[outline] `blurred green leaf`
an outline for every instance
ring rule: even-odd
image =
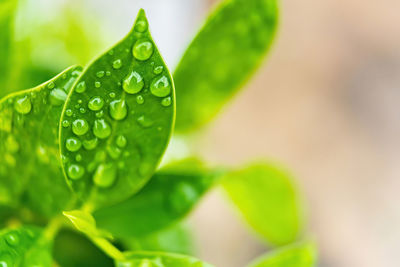
[[[125,253],[126,260],[120,261],[115,264],[118,267],[146,267],[150,266],[165,267],[212,267],[212,265],[201,261],[192,257],[184,255],[160,252],[150,252],[145,251],[141,252],[129,252]]]
[[[199,201],[207,190],[214,184],[217,174],[208,171],[202,166],[200,162],[194,159],[188,159],[165,167],[155,174],[148,184],[138,193],[122,203],[96,211],[94,215],[99,226],[100,227],[109,231],[113,234],[120,237],[143,237],[152,233],[163,229],[178,221],[188,214]]]
[[[107,205],[111,205],[122,201],[141,189],[153,174],[169,142],[175,116],[174,93],[174,88],[170,74],[148,30],[148,22],[143,9],[139,13],[133,29],[123,40],[87,67],[68,97],[61,120],[67,123],[67,127],[60,127],[60,134],[61,152],[64,159],[63,166],[68,182],[80,198],[85,200],[95,209]]]
[[[281,245],[291,243],[297,239],[302,228],[303,217],[299,196],[290,176],[284,171],[269,164],[254,164],[242,170],[232,172],[226,175],[223,180],[223,186],[228,195],[248,223],[264,240],[273,245]]]
[[[237,90],[250,78],[262,61],[273,39],[277,24],[278,13],[276,0],[225,0],[220,5],[210,16],[185,53],[174,74],[176,88],[177,106],[176,130],[182,132],[201,126],[217,113],[225,102],[232,97]]]
[[[15,229],[6,229],[0,232],[0,266],[36,266],[49,267],[52,265],[51,246],[43,237],[42,232],[39,228],[26,226]]]
[[[252,263],[247,266],[249,267],[311,267],[316,266],[317,260],[317,249],[313,243],[301,243],[299,244],[291,245],[271,252],[257,259]]]
[[[51,80],[37,87],[9,95],[0,101],[0,203],[20,203],[45,216],[51,216],[64,209],[66,204],[70,197],[70,191],[66,184],[61,170],[58,146],[58,127],[62,108],[68,93],[81,70],[81,67],[71,67],[66,70]]]

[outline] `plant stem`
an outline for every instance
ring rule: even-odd
[[[121,251],[104,238],[96,237],[90,237],[93,242],[104,252],[109,256],[114,259],[117,260],[122,260],[125,258]]]

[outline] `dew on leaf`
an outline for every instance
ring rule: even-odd
[[[31,111],[32,107],[32,105],[31,101],[29,97],[25,95],[21,98],[15,101],[14,106],[15,109],[18,113],[23,114],[27,114]]]
[[[170,106],[172,101],[171,97],[167,97],[163,98],[161,102],[162,106],[166,107]]]
[[[143,115],[139,117],[138,117],[137,121],[142,127],[147,128],[152,126],[153,125],[153,121],[147,117]]]
[[[109,94],[110,98],[115,98],[116,94],[114,92],[110,92]]]
[[[101,87],[101,82],[99,81],[95,81],[94,86],[95,84],[96,89],[97,88]]]
[[[115,69],[120,69],[122,67],[122,63],[121,59],[119,59],[115,60],[112,64],[112,67]]]
[[[89,125],[87,121],[84,119],[76,119],[72,124],[72,130],[74,134],[79,135],[77,136],[83,135],[87,133],[89,129]]]
[[[98,143],[98,139],[95,137],[93,138],[88,140],[84,140],[82,143],[84,148],[87,150],[92,150],[96,148]]]
[[[112,130],[110,125],[103,119],[97,119],[96,121],[95,119],[93,130],[94,135],[101,139],[104,139],[110,136]]]
[[[121,148],[124,148],[127,144],[127,140],[125,136],[121,135],[119,135],[118,137],[117,135],[116,142],[117,146]]]
[[[73,111],[71,109],[67,109],[65,112],[68,117],[72,116],[73,115]]]
[[[18,233],[14,232],[10,232],[12,233],[8,233],[5,237],[5,241],[6,239],[7,244],[14,247],[18,245],[20,241],[20,237],[19,237]]]
[[[122,86],[125,92],[129,93],[130,94],[134,94],[140,92],[144,86],[144,82],[142,77],[138,72],[134,71],[132,71],[124,80]]]
[[[120,156],[122,152],[120,148],[119,148],[111,145],[106,148],[106,149],[109,156],[113,159],[118,159]]]
[[[142,95],[138,95],[136,98],[136,102],[139,104],[143,104],[144,102],[144,97]]]
[[[116,120],[120,120],[124,119],[127,115],[127,106],[125,100],[121,100],[123,99],[119,100],[115,100],[110,103],[110,109],[109,109],[111,117]]]
[[[84,168],[80,165],[76,164],[72,164],[68,167],[67,171],[68,177],[73,180],[76,180],[81,179],[85,172]]]
[[[135,26],[134,27],[135,31],[142,33],[147,31],[148,28],[148,24],[146,20],[140,19],[142,20],[137,21]]]
[[[74,152],[78,151],[81,147],[82,146],[82,142],[77,138],[73,137],[66,139],[66,147],[68,151]]]
[[[154,70],[154,74],[160,74],[163,70],[163,66],[157,66]]]
[[[76,87],[75,91],[78,93],[82,93],[86,91],[86,85],[85,81],[81,81],[83,82],[79,82]]]
[[[141,39],[137,41],[133,47],[132,52],[134,57],[139,60],[142,61],[144,61],[148,59],[152,56],[154,50],[152,42],[147,39]]]
[[[64,120],[62,123],[62,125],[65,129],[66,128],[70,126],[70,122],[68,120]]]
[[[102,118],[104,115],[104,114],[103,110],[100,110],[100,111],[96,113],[96,117],[98,118]]]
[[[109,163],[107,164],[100,164],[97,168],[95,173],[93,177],[93,180],[97,187],[105,188],[109,187],[115,182],[117,174],[117,169],[113,163]]]
[[[82,161],[82,155],[81,154],[77,154],[75,158],[76,161],[78,162]]]
[[[96,74],[97,77],[100,78],[104,77],[105,73],[105,71],[98,71]]]
[[[104,105],[104,101],[101,97],[97,96],[95,97],[94,97],[89,101],[88,105],[89,109],[93,111],[97,111],[101,109]]]
[[[164,97],[170,94],[171,90],[171,86],[167,77],[165,76],[160,76],[162,77],[158,77],[153,80],[150,86],[150,90],[152,94],[158,97]]]
[[[67,97],[67,95],[65,91],[61,89],[56,88],[51,91],[49,96],[50,100],[50,103],[55,106],[59,106],[63,104],[64,104],[65,101]]]

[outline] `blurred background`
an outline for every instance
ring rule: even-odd
[[[306,0],[302,1],[281,1],[281,20],[277,38],[268,58],[247,87],[238,94],[203,133],[195,145],[197,152],[213,163],[236,165],[246,163],[253,159],[264,158],[279,162],[291,169],[304,195],[310,224],[309,229],[319,244],[321,267],[389,267],[400,266],[400,259],[397,254],[400,247],[400,179],[399,148],[400,121],[398,100],[400,96],[400,2],[393,0],[370,1],[352,0],[331,0],[319,1]],[[216,1],[204,0],[123,0],[116,1],[96,0],[23,0],[20,4],[15,27],[17,47],[13,57],[23,57],[12,68],[26,74],[26,79],[9,79],[9,90],[28,88],[44,81],[68,66],[76,63],[85,64],[93,57],[113,44],[128,32],[140,7],[146,8],[154,38],[170,69],[174,69],[181,55]],[[240,267],[265,251],[265,247],[241,221],[218,190],[208,195],[189,219],[189,224],[195,231],[196,246],[200,257],[220,267]]]

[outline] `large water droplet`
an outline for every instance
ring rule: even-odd
[[[112,65],[114,69],[120,69],[122,66],[122,61],[119,59],[118,59],[114,61]]]
[[[89,101],[88,105],[89,109],[93,111],[97,111],[101,109],[102,108],[104,104],[104,100],[102,98],[97,96],[98,97],[94,97]]]
[[[15,101],[14,106],[14,107],[18,113],[23,114],[27,114],[31,111],[32,107],[31,101],[29,97],[25,95],[21,98]]]
[[[8,233],[5,237],[5,239],[8,245],[12,246],[13,247],[17,246],[18,245],[20,241],[20,237],[19,237],[18,233],[14,232],[10,233]]]
[[[78,83],[75,90],[77,93],[82,93],[86,91],[86,85],[85,81],[82,81]]]
[[[138,118],[137,120],[140,125],[145,128],[151,127],[153,125],[153,121],[147,117],[143,115],[139,117]]]
[[[107,164],[100,164],[97,168],[93,178],[94,183],[99,187],[105,188],[109,187],[115,182],[117,173],[117,169],[115,165],[111,163]]]
[[[121,148],[124,148],[127,144],[127,140],[125,136],[121,135],[119,135],[118,137],[117,135],[116,142],[117,146]]]
[[[68,167],[67,171],[68,177],[73,180],[77,180],[83,177],[85,171],[83,167],[77,164],[72,164]]]
[[[134,71],[126,77],[123,82],[123,87],[124,91],[130,94],[134,94],[140,92],[144,86],[144,82],[142,77],[138,72]]]
[[[144,61],[148,59],[152,56],[154,50],[152,42],[147,39],[139,39],[135,44],[132,50],[133,56],[137,59],[141,61]]]
[[[68,151],[74,152],[78,151],[81,147],[82,146],[82,142],[78,139],[74,137],[73,137],[66,139],[66,147]]]
[[[164,97],[170,94],[171,90],[171,86],[167,77],[165,76],[160,76],[162,77],[158,77],[153,80],[150,86],[150,90],[152,94],[158,97]]]
[[[146,32],[148,28],[148,24],[146,20],[142,19],[141,19],[137,21],[134,28],[135,30],[136,31],[141,33]]]
[[[84,119],[76,119],[72,124],[72,130],[74,134],[79,135],[77,136],[84,135],[89,130],[89,126],[88,122]]]
[[[162,106],[168,107],[169,106],[170,106],[172,101],[171,97],[165,97],[167,98],[163,98],[161,102]]]
[[[95,137],[93,138],[88,140],[84,140],[83,143],[83,145],[86,150],[92,150],[96,148],[98,143],[98,139]]]
[[[101,139],[104,139],[110,136],[112,130],[110,125],[103,119],[97,119],[96,121],[95,119],[93,130],[94,135]]]
[[[58,106],[63,105],[67,97],[67,95],[65,91],[61,89],[56,88],[51,91],[49,96],[50,100],[50,103],[53,105]]]
[[[116,120],[120,120],[124,119],[127,115],[127,108],[125,100],[121,100],[115,100],[110,103],[110,114],[112,118]]]

